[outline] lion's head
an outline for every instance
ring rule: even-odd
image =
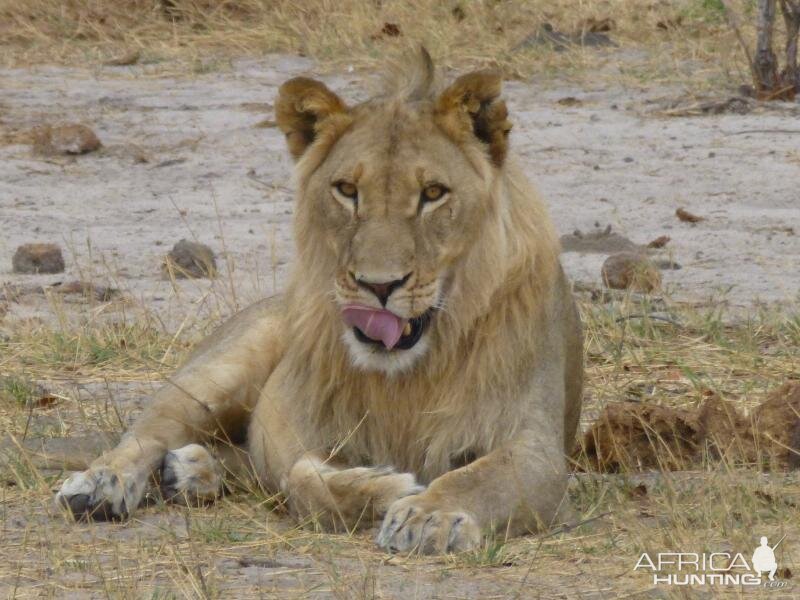
[[[505,104],[500,97],[501,79],[497,73],[482,71],[462,76],[444,90],[436,92],[431,61],[424,50],[412,77],[379,97],[350,108],[321,82],[305,78],[291,79],[281,87],[276,105],[277,121],[297,162],[296,236],[299,262],[295,279],[308,281],[306,294],[323,294],[340,314],[339,325],[352,362],[363,369],[391,373],[406,370],[425,356],[435,342],[438,321],[448,312],[466,310],[494,286],[491,275],[484,282],[468,282],[459,276],[469,259],[485,245],[493,254],[472,259],[502,262],[493,255],[503,251],[498,182],[506,157],[509,127]],[[479,243],[487,235],[492,237],[492,243]]]

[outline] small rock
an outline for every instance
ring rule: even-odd
[[[59,273],[64,271],[65,265],[61,250],[58,245],[49,243],[32,243],[28,244],[24,244],[18,247],[12,259],[13,271],[16,273]]]
[[[659,249],[664,247],[672,240],[668,235],[663,235],[656,238],[647,244],[647,247],[653,249]]]
[[[212,278],[216,276],[217,270],[214,253],[209,247],[203,244],[182,239],[173,246],[172,250],[168,253],[162,266],[162,273],[167,278]]]
[[[94,151],[101,147],[101,142],[90,128],[81,124],[66,124],[55,126],[46,125],[35,129],[33,133],[33,152],[44,155],[79,155]]]
[[[602,266],[601,272],[602,280],[607,287],[615,289],[630,289],[641,292],[650,292],[659,288],[661,284],[661,275],[657,267],[644,255],[632,252],[621,252],[608,257]]]

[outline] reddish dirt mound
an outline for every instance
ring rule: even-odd
[[[746,417],[717,395],[709,396],[697,410],[679,409],[632,402],[611,403],[585,435],[574,457],[579,469],[604,472],[631,471],[652,469],[679,470],[698,465],[708,458],[755,465],[765,469],[792,469],[800,466],[800,382],[788,382],[768,395],[767,399]]]

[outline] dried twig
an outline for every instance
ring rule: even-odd
[[[681,322],[671,317],[654,314],[632,314],[619,317],[615,319],[616,323],[634,319],[647,319],[661,321],[675,326],[682,327],[683,325]]]
[[[723,135],[730,135],[753,134],[757,133],[774,134],[800,134],[800,129],[746,129],[748,130],[743,130],[728,132],[723,132]]]
[[[742,49],[745,54],[754,84],[754,89],[757,85],[758,79],[758,75],[756,70],[754,61],[740,28],[738,18],[736,14],[730,5],[730,0],[722,0],[722,4],[724,8],[724,12],[729,25],[734,32]]]

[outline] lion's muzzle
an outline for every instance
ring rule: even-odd
[[[342,317],[346,324],[353,328],[354,335],[359,342],[367,344],[382,345],[387,351],[410,349],[419,341],[430,322],[433,309],[430,309],[418,317],[410,319],[405,319],[385,309],[378,309],[358,304],[348,304],[342,310]]]

